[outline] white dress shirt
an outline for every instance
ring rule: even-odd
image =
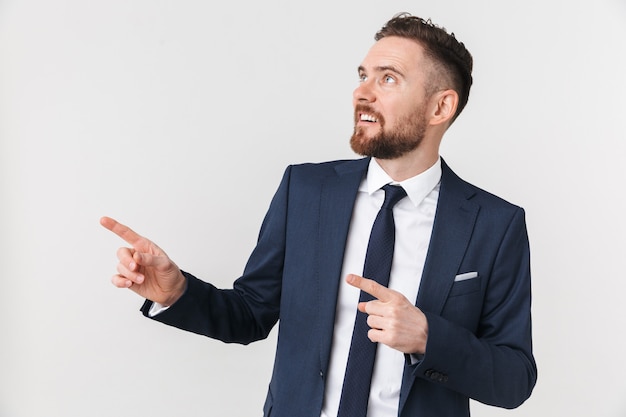
[[[345,251],[336,310],[335,323],[329,368],[327,374],[324,403],[321,417],[335,417],[337,414],[355,319],[360,290],[345,283],[345,277],[350,274],[362,275],[369,237],[374,220],[384,200],[384,191],[380,188],[388,183],[399,184],[404,188],[408,196],[397,203],[393,209],[396,234],[389,288],[401,293],[413,303],[416,299],[429,243],[438,199],[441,174],[441,163],[439,159],[431,168],[416,176],[399,183],[393,181],[372,158],[366,176],[359,188],[351,221]],[[379,343],[373,373],[367,417],[396,417],[398,412],[399,396],[405,359],[403,353]]]
[[[401,293],[414,303],[416,299],[429,243],[438,199],[441,174],[441,163],[439,159],[432,167],[420,174],[399,183],[392,180],[372,158],[365,179],[361,182],[355,202],[346,245],[336,310],[335,323],[329,368],[326,381],[325,396],[321,417],[335,417],[337,414],[359,298],[360,290],[347,284],[344,278],[350,273],[362,275],[369,237],[374,220],[384,200],[384,192],[381,187],[390,183],[400,185],[406,190],[408,198],[401,199],[393,208],[396,233],[389,288]],[[404,354],[379,343],[373,373],[367,417],[397,417],[404,361]],[[149,312],[151,317],[169,308],[154,302]]]

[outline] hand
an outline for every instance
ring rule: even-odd
[[[368,338],[373,342],[379,342],[407,354],[425,354],[428,332],[428,323],[424,313],[400,293],[383,286],[373,280],[350,274],[346,279],[347,283],[377,298],[371,301],[359,303],[358,307],[360,311],[368,314],[367,323],[371,328],[368,332]]]
[[[100,224],[120,237],[133,247],[122,247],[117,252],[118,262],[117,269],[118,273],[112,277],[112,283],[119,288],[129,288],[141,296],[166,306],[172,305],[184,292],[186,281],[180,270],[169,258],[164,251],[151,241],[139,235],[129,228],[108,217],[101,217]]]

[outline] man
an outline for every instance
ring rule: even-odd
[[[390,20],[376,35],[376,41],[359,67],[360,84],[354,92],[355,127],[350,146],[366,159],[289,166],[263,222],[257,243],[243,274],[230,289],[219,289],[182,271],[152,242],[107,217],[100,222],[132,246],[118,250],[119,263],[112,284],[131,289],[147,299],[142,310],[145,315],[174,326],[228,342],[248,343],[266,337],[280,317],[279,334],[275,362],[264,411],[266,416],[302,417],[463,416],[469,415],[469,398],[504,408],[517,407],[529,397],[537,378],[531,343],[529,250],[523,210],[459,179],[439,157],[439,147],[444,133],[466,104],[471,84],[472,57],[461,42],[430,22],[403,13]],[[384,280],[372,271],[389,261]],[[395,205],[384,200],[387,195],[398,195]],[[357,355],[372,350],[369,360]],[[384,245],[374,229],[385,235]],[[383,227],[377,216],[388,219]]]

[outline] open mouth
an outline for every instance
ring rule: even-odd
[[[377,123],[378,122],[378,118],[370,114],[364,113],[360,113],[359,116],[359,120],[363,122],[373,123]]]

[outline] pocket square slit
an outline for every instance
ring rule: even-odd
[[[466,280],[478,277],[478,272],[468,272],[466,273],[460,274],[455,276],[454,281],[455,282],[463,281]]]

